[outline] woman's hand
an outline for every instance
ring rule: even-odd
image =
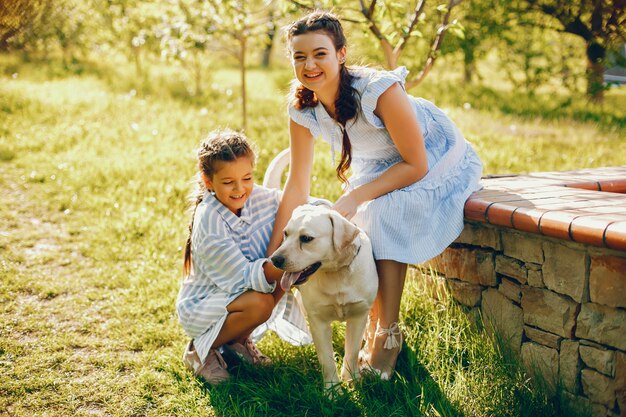
[[[359,199],[356,190],[350,192],[341,196],[335,203],[332,208],[338,212],[347,219],[349,220],[356,214],[358,207],[363,203]]]

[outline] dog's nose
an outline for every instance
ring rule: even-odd
[[[282,268],[283,267],[285,262],[285,258],[282,256],[279,255],[275,255],[270,258],[274,266],[278,268]]]

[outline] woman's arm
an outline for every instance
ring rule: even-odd
[[[382,120],[401,156],[402,161],[391,167],[375,180],[361,186],[342,196],[336,203],[333,208],[349,219],[355,214],[359,205],[394,190],[405,187],[419,180],[425,176],[428,170],[428,164],[423,136],[418,121],[405,90],[396,82],[380,96],[374,113]]]
[[[310,192],[310,178],[312,169],[314,148],[314,139],[308,128],[300,125],[290,119],[289,121],[290,141],[290,169],[276,217],[272,234],[266,254],[269,256],[278,248],[282,240],[282,233],[294,209],[298,206],[306,203]]]

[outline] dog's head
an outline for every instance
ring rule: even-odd
[[[337,212],[325,206],[304,205],[295,209],[284,230],[284,239],[281,245],[271,257],[273,264],[286,272],[281,281],[281,287],[287,291],[292,285],[301,284],[320,268],[327,270],[337,270],[350,264],[357,252],[357,248],[354,242],[359,233],[359,229]]]

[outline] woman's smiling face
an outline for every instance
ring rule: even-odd
[[[346,49],[344,47],[337,51],[331,37],[320,31],[316,31],[294,36],[291,40],[290,47],[292,63],[295,75],[302,85],[308,89],[315,92],[326,91],[332,91],[331,89],[338,89],[340,78],[340,69],[341,65],[345,59]]]

